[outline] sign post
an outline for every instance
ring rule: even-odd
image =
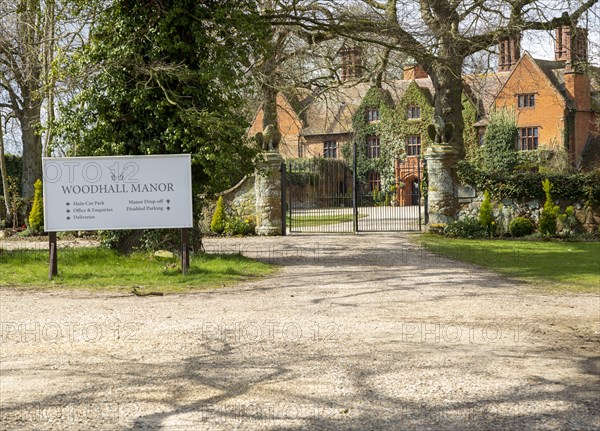
[[[175,228],[182,230],[182,264],[184,275],[189,267],[189,233],[187,229],[192,227],[191,155],[187,154],[175,155],[51,158],[43,158],[44,190],[44,211],[45,229],[49,234],[50,262],[49,278],[57,274],[57,262],[56,231],[144,229]]]
[[[56,232],[49,232],[49,273],[48,277],[50,281],[53,276],[57,275],[57,237]]]

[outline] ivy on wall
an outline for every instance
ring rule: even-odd
[[[357,175],[359,179],[365,180],[369,171],[376,171],[380,173],[382,181],[382,188],[392,186],[389,183],[390,172],[393,181],[393,151],[387,145],[382,135],[382,126],[393,110],[393,102],[389,92],[380,88],[373,87],[366,94],[352,118],[353,134],[353,140],[345,144],[342,148],[342,155],[349,165],[352,165],[353,153],[353,144],[356,143],[356,159]],[[369,158],[367,155],[367,138],[370,136],[378,136],[380,139],[380,146],[381,152],[379,158]],[[369,122],[367,118],[367,113],[369,109],[375,109],[379,111],[380,121]]]
[[[434,111],[433,98],[429,91],[418,86],[415,81],[411,81],[402,98],[395,105],[389,92],[380,88],[374,87],[368,91],[352,118],[353,132],[353,142],[346,144],[342,147],[342,155],[351,165],[352,161],[353,143],[357,146],[357,176],[364,180],[370,171],[377,171],[380,175],[382,192],[389,192],[395,184],[395,159],[406,157],[406,137],[410,135],[419,135],[421,139],[421,155],[431,143],[427,133],[427,126],[433,122]],[[467,97],[463,97],[463,113],[465,124],[465,145],[473,146],[477,145],[477,133],[473,126],[477,116],[476,107]],[[367,140],[368,136],[378,136],[380,140],[380,158],[367,158]],[[407,109],[412,106],[420,107],[420,119],[407,119]],[[380,120],[375,122],[369,122],[367,118],[368,109],[378,109],[380,114]]]

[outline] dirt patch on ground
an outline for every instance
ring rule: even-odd
[[[319,430],[463,430],[600,429],[600,295],[560,295],[518,284],[474,267],[436,256],[409,242],[404,235],[362,235],[358,236],[297,236],[281,238],[206,239],[207,251],[239,252],[283,265],[277,276],[231,288],[194,294],[159,297],[138,297],[78,292],[1,290],[1,418],[5,429]]]

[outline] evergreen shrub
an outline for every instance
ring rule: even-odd
[[[226,217],[224,205],[223,198],[224,197],[220,196],[217,202],[215,211],[212,218],[211,225],[211,230],[217,234],[221,234],[224,232],[226,225]]]
[[[42,182],[39,178],[34,185],[34,196],[33,205],[28,218],[29,224],[29,228],[32,233],[39,233],[43,231],[44,222]]]
[[[509,231],[512,237],[521,237],[525,236],[530,235],[534,232],[534,228],[533,224],[529,218],[523,217],[517,217],[510,221],[509,227]]]

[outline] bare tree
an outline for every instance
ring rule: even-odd
[[[83,8],[78,2],[54,0],[5,0],[0,5],[0,103],[0,107],[7,108],[19,123],[22,145],[22,166],[21,189],[24,198],[31,199],[33,195],[33,185],[36,179],[41,178],[42,154],[50,155],[52,151],[52,133],[47,133],[44,137],[44,124],[54,120],[55,97],[58,87],[58,82],[64,70],[60,61],[65,59],[72,50],[84,43],[86,36],[85,30],[96,11],[102,4],[101,0],[93,1]]]
[[[400,51],[411,56],[428,72],[435,88],[435,114],[445,122],[453,124],[455,131],[452,143],[460,153],[464,153],[462,106],[462,73],[465,59],[478,52],[489,49],[503,39],[518,37],[521,32],[527,30],[549,30],[565,25],[575,25],[585,12],[599,0],[589,0],[582,2],[578,0],[350,0],[296,0],[291,14],[273,14],[273,22],[293,22],[309,33],[331,32],[346,38],[385,47],[392,51]]]
[[[248,65],[256,85],[259,103],[263,110],[263,129],[270,125],[277,125],[276,97],[279,92],[302,100],[309,95],[313,100],[330,94],[340,87],[348,85],[341,71],[340,52],[345,47],[359,45],[362,53],[360,79],[354,79],[353,84],[369,81],[380,87],[388,72],[392,71],[399,54],[384,46],[360,43],[327,30],[308,29],[295,18],[298,0],[258,0],[259,9],[265,20],[266,29],[270,32],[269,42]]]

